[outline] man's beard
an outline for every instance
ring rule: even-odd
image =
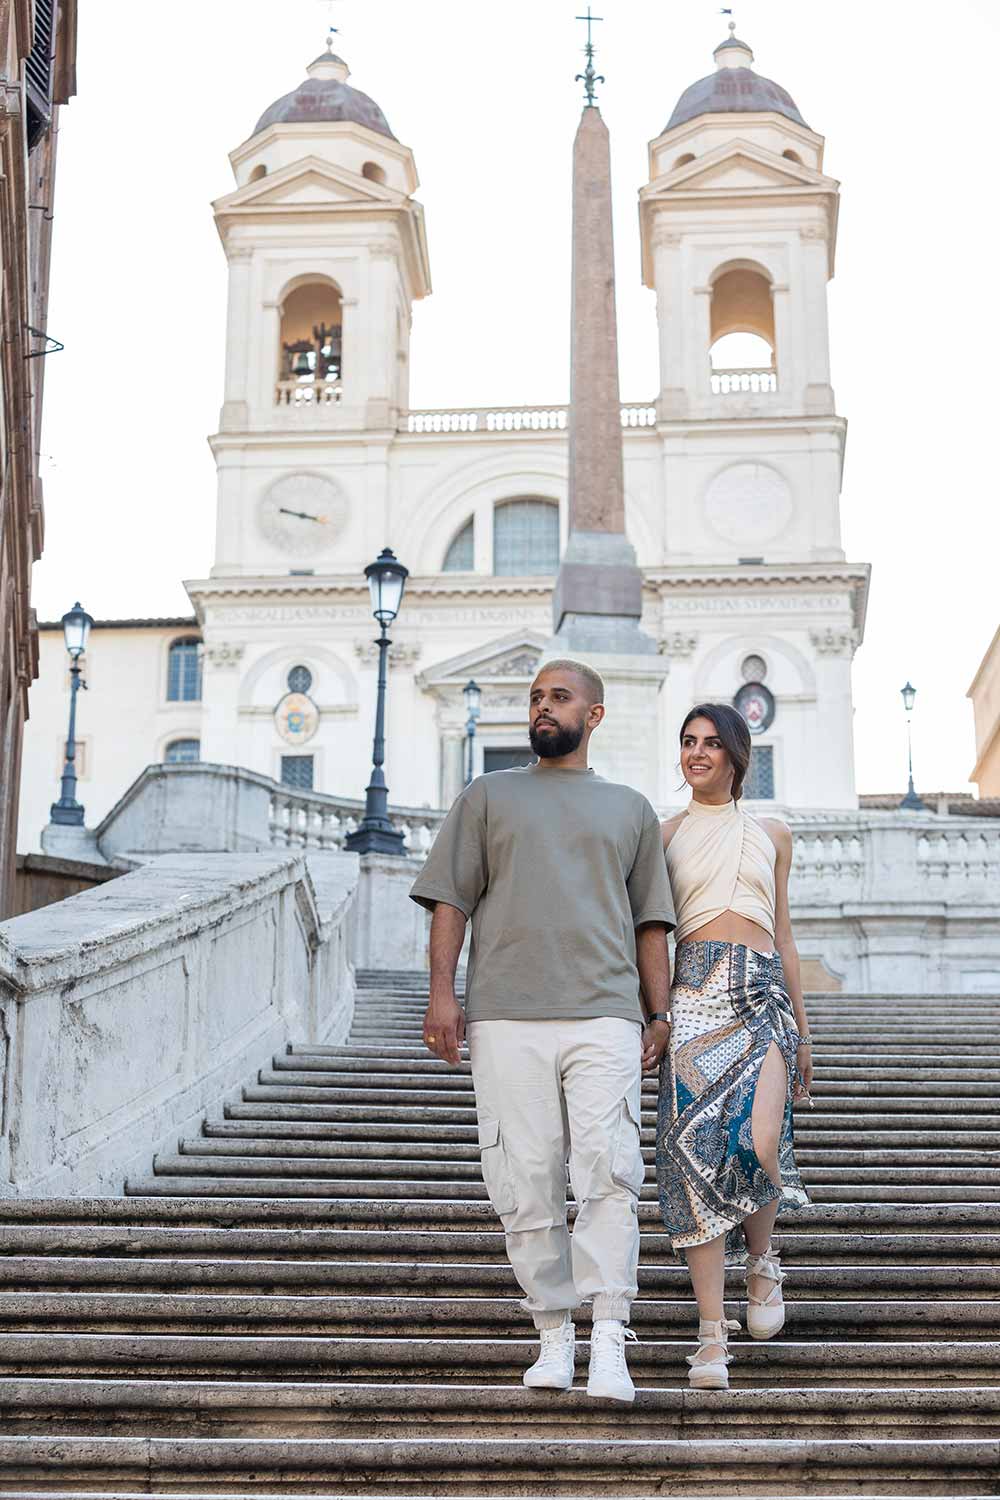
[[[577,749],[582,740],[584,732],[584,722],[581,718],[579,724],[570,727],[556,726],[554,731],[550,729],[547,733],[539,734],[535,725],[529,727],[529,737],[532,750],[541,759],[559,758],[569,755]]]

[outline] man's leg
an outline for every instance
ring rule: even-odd
[[[593,1299],[594,1335],[592,1345],[590,1393],[632,1400],[635,1393],[625,1365],[623,1325],[629,1322],[631,1302],[636,1295],[639,1250],[638,1195],[645,1175],[640,1142],[641,1112],[641,1033],[638,1024],[615,1018],[561,1023],[564,1038],[562,1074],[570,1131],[570,1173],[578,1210],[572,1240],[572,1259],[576,1289],[581,1298]]]
[[[559,1328],[579,1302],[572,1272],[570,1243],[566,1221],[566,1163],[568,1136],[559,1072],[559,1023],[496,1020],[471,1023],[468,1037],[476,1099],[483,1175],[493,1205],[504,1225],[508,1258],[526,1298],[522,1304],[539,1329]]]

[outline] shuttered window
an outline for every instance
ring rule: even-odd
[[[29,152],[41,140],[50,125],[52,116],[52,82],[55,45],[55,16],[57,0],[35,0],[35,22],[33,44],[26,60],[27,134]]]

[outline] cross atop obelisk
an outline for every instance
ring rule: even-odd
[[[566,649],[636,653],[656,650],[654,643],[638,631],[642,589],[634,552],[625,535],[623,464],[618,365],[609,133],[594,99],[594,84],[604,81],[594,72],[591,26],[596,19],[588,10],[588,24],[587,71],[577,77],[585,84],[586,101],[573,146],[571,393],[569,424],[569,535],[554,594],[554,630]]]
[[[587,40],[584,51],[587,62],[584,73],[576,75],[576,82],[584,82],[585,88],[585,98],[587,107],[593,107],[596,101],[595,84],[605,82],[603,75],[596,74],[593,63],[595,50],[592,38],[592,23],[604,21],[602,17],[592,16],[590,5],[588,6],[587,16],[576,16],[577,21],[585,21],[587,25]]]

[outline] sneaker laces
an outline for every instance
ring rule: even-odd
[[[638,1342],[638,1338],[632,1329],[624,1325],[601,1328],[593,1331],[591,1342],[591,1357],[594,1364],[612,1369],[615,1374],[627,1374],[626,1341]]]
[[[572,1323],[567,1322],[554,1328],[544,1328],[539,1330],[540,1348],[538,1363],[544,1363],[560,1361],[565,1349],[575,1337]]]

